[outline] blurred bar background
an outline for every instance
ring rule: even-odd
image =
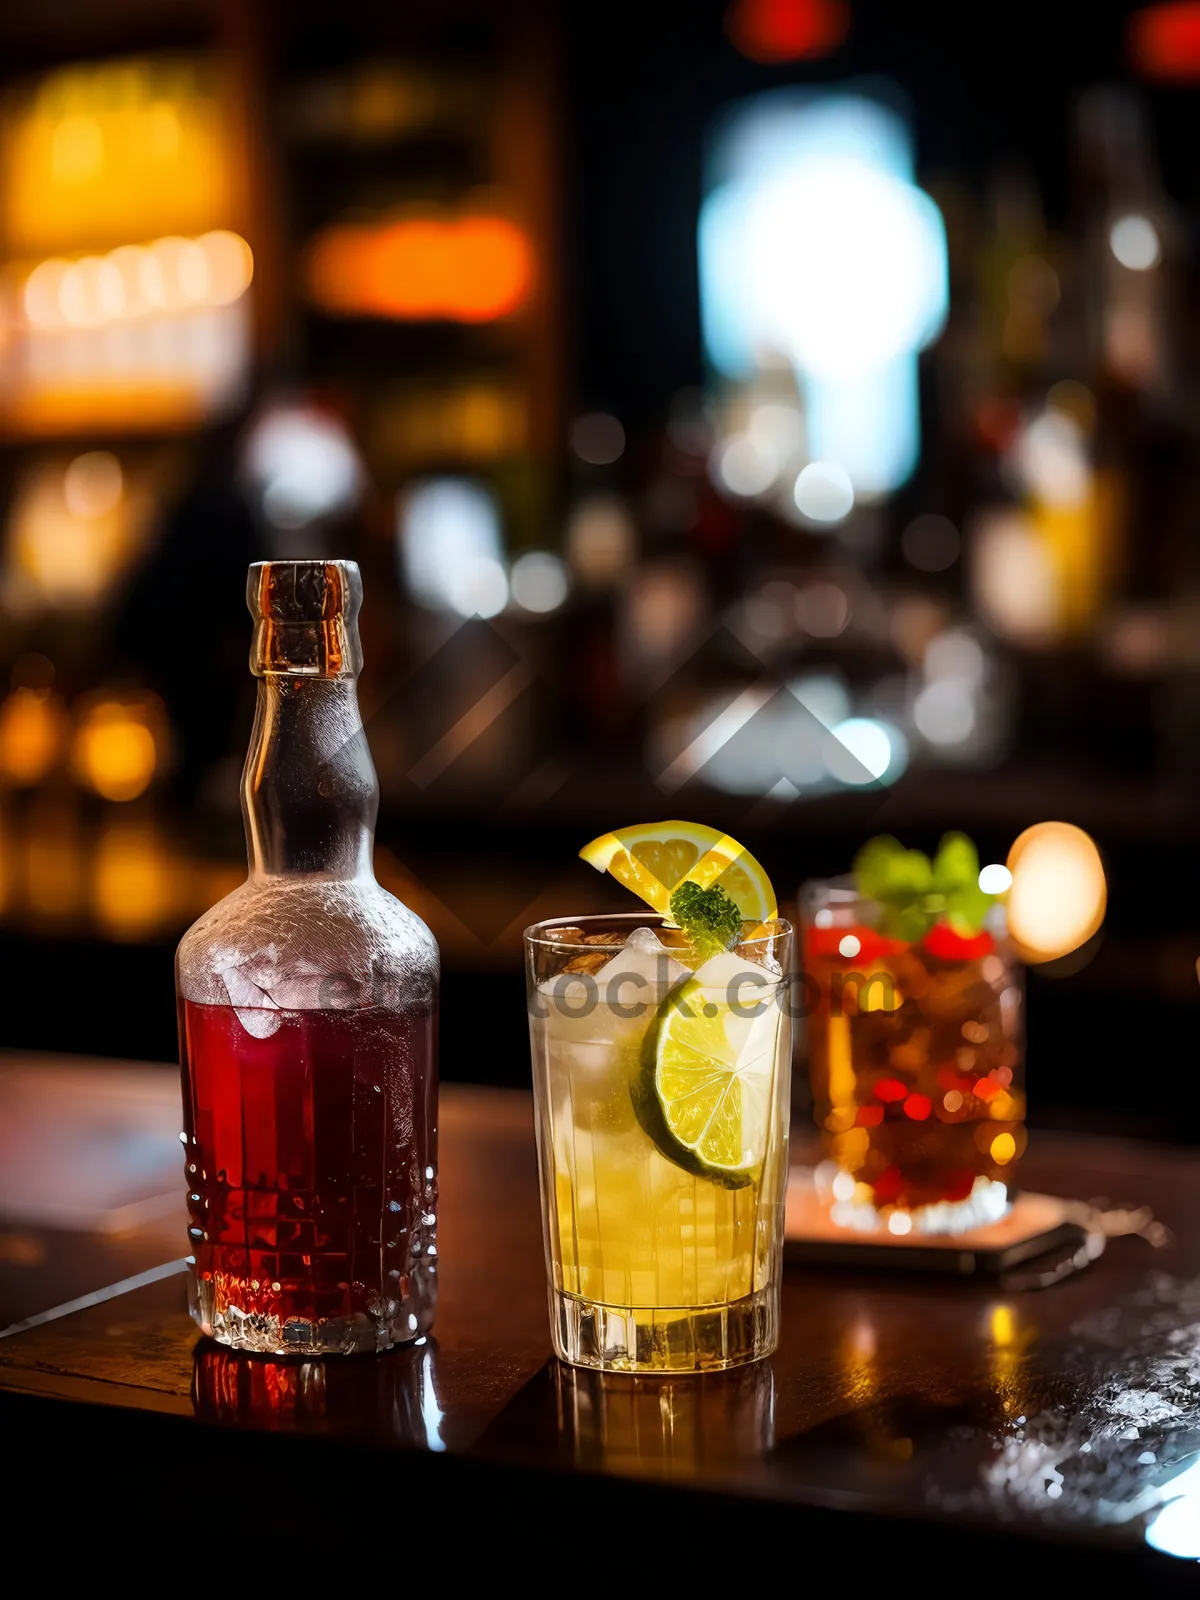
[[[251,560],[337,554],[363,566],[364,711],[383,787],[378,875],[433,926],[446,960],[442,1057],[448,1077],[525,1083],[519,934],[537,915],[605,909],[620,896],[574,858],[587,838],[632,821],[677,814],[725,826],[758,853],[787,901],[806,876],[846,870],[858,842],[885,829],[924,849],[961,827],[996,861],[1029,823],[1061,817],[1093,835],[1109,869],[1109,919],[1081,952],[1030,974],[1031,1121],[1200,1138],[1200,1100],[1168,1085],[1197,1003],[1200,749],[1199,3],[945,9],[872,0],[701,0],[684,10],[615,3],[244,4],[234,0],[7,0],[0,19],[0,949],[5,982],[0,1045],[147,1059],[175,1054],[171,953],[181,930],[245,872],[237,787],[252,705],[243,573]]]

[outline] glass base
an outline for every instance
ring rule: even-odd
[[[630,1373],[678,1373],[716,1371],[756,1361],[772,1354],[778,1345],[779,1289],[770,1287],[729,1304],[699,1307],[635,1307],[592,1302],[551,1289],[550,1302],[553,1343],[560,1360],[597,1370]]]
[[[189,1274],[189,1307],[193,1319],[207,1336],[232,1349],[270,1356],[318,1356],[340,1354],[378,1353],[415,1340],[429,1331],[434,1319],[434,1298],[416,1308],[410,1303],[391,1308],[391,1314],[358,1313],[347,1317],[316,1320],[258,1312],[246,1312],[230,1302],[217,1306],[213,1283]]]
[[[892,1236],[911,1234],[925,1235],[962,1234],[999,1222],[1011,1212],[1013,1202],[1007,1185],[981,1176],[976,1179],[971,1193],[963,1201],[935,1203],[910,1209],[891,1206],[879,1208],[869,1203],[834,1199],[830,1209],[830,1218],[839,1227],[866,1233],[886,1232]]]

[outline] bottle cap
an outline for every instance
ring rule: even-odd
[[[361,574],[354,561],[285,560],[253,563],[248,570],[247,605],[255,622],[249,662],[253,675],[282,674],[334,678],[357,677],[362,664],[357,622],[362,596]]]

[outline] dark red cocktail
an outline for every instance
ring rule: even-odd
[[[914,906],[867,899],[848,881],[807,886],[804,967],[807,985],[809,1070],[814,1112],[830,1167],[834,1222],[862,1229],[958,1233],[999,1219],[1015,1194],[1015,1170],[1025,1145],[1023,1072],[1022,977],[1015,951],[1004,936],[1001,907],[989,912],[989,926],[961,933],[941,919],[945,895],[934,884]],[[972,845],[964,879],[979,876]]]
[[[436,1063],[432,1011],[421,1008],[246,1012],[247,1027],[234,1007],[180,1002],[189,1205],[199,1319],[219,1337],[232,1335],[241,1348],[302,1350],[314,1344],[360,1349],[414,1337],[432,1322],[436,1268]]]

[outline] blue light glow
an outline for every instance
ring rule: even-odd
[[[920,452],[916,354],[940,332],[949,305],[945,230],[937,205],[912,182],[912,141],[902,117],[869,98],[847,93],[781,91],[756,98],[733,112],[715,141],[709,168],[709,191],[699,217],[698,240],[703,332],[708,355],[716,368],[734,380],[748,380],[766,363],[783,359],[794,367],[806,407],[809,456],[841,463],[859,492],[878,495],[898,487],[912,472]]]

